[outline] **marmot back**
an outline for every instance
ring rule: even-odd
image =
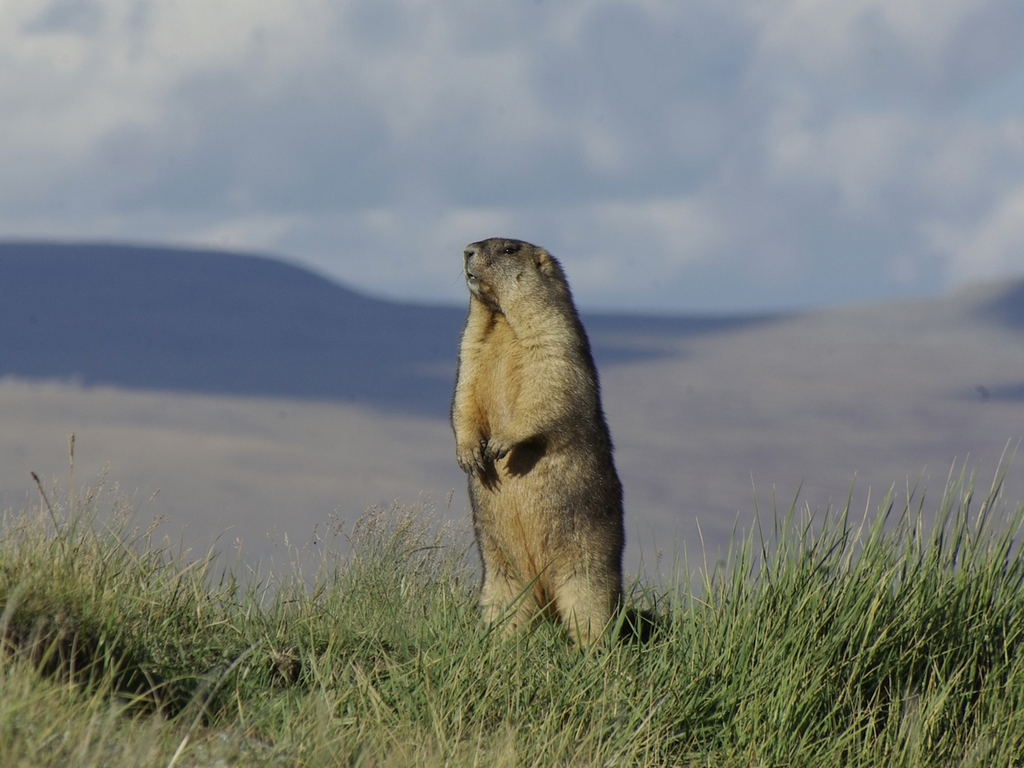
[[[476,538],[483,565],[481,604],[488,622],[507,620],[509,630],[528,624],[541,612],[560,617],[575,640],[586,645],[599,637],[621,603],[621,563],[624,540],[621,486],[612,459],[612,445],[601,405],[597,375],[586,335],[577,313],[562,268],[544,249],[516,240],[493,238],[466,246],[463,267],[471,295],[468,317],[462,337],[452,413],[458,463],[469,476],[469,490]]]

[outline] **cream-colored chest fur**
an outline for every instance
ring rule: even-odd
[[[528,367],[522,347],[504,317],[498,313],[483,331],[477,345],[476,356],[477,368],[473,395],[484,435],[489,436],[506,428],[516,415],[518,401],[524,385],[524,372]]]

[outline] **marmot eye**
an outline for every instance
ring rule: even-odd
[[[503,252],[506,254],[510,255],[515,253],[519,250],[519,246],[510,244],[511,245],[506,245]]]

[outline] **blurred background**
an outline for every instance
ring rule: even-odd
[[[8,0],[0,17],[0,499],[17,510],[36,492],[27,472],[63,479],[68,433],[78,433],[80,471],[109,474],[148,505],[202,538],[225,529],[243,531],[257,556],[276,529],[301,540],[323,518],[428,492],[453,519],[464,515],[466,498],[445,416],[465,295],[459,256],[465,243],[497,234],[534,241],[561,258],[594,339],[633,528],[630,561],[639,568],[638,541],[695,541],[695,520],[716,547],[774,485],[787,507],[797,492],[815,510],[856,491],[902,485],[926,472],[940,485],[954,460],[992,475],[1004,447],[1024,436],[1024,7],[1015,0],[851,0],[845,3],[552,0],[487,5],[459,0],[222,0]]]

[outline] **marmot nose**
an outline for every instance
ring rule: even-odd
[[[477,247],[474,245],[472,245],[467,247],[464,251],[464,263],[468,266],[470,265],[472,260],[477,256],[479,252]]]

